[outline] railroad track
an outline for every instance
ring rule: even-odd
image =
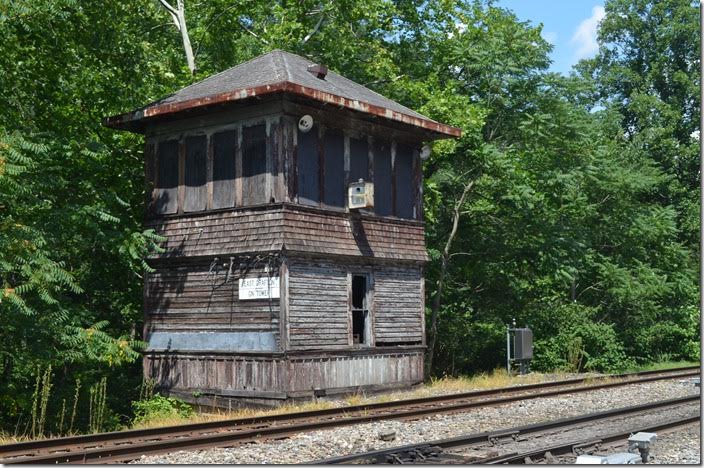
[[[459,412],[478,407],[497,405],[521,400],[588,391],[666,379],[693,377],[700,374],[699,366],[662,371],[656,371],[553,382],[429,397],[303,412],[163,427],[48,439],[4,445],[0,445],[0,464],[23,463],[39,464],[58,463],[109,463],[133,460],[141,456],[172,452],[176,450],[187,450],[217,447],[232,447],[246,442],[285,438],[293,434],[315,430],[387,419],[418,419],[428,414]]]
[[[670,431],[700,421],[699,395],[685,397],[626,407],[540,423],[487,432],[476,433],[445,439],[314,461],[307,463],[312,465],[347,464],[526,464],[569,462],[573,463],[576,457],[583,454],[608,453],[627,447],[627,439],[632,433]],[[672,417],[655,423],[630,425],[627,430],[617,430],[608,435],[590,436],[586,438],[574,438],[567,442],[547,443],[536,449],[534,441],[570,430],[576,432],[596,423],[603,424],[650,414],[654,412],[672,412],[679,408],[689,414]],[[527,444],[528,449],[517,451],[513,448]]]

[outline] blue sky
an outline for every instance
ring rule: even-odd
[[[497,0],[496,5],[512,10],[522,22],[527,20],[536,25],[541,23],[544,25],[542,33],[543,37],[554,46],[551,56],[553,63],[550,70],[566,74],[579,59],[592,57],[596,52],[596,28],[604,13],[603,1],[597,0]]]

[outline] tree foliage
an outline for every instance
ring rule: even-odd
[[[184,2],[197,73],[192,76],[183,57],[182,38],[158,0],[123,2],[83,2],[76,0],[0,0],[0,265],[0,339],[0,422],[5,429],[30,425],[32,384],[51,365],[54,381],[49,413],[58,414],[61,399],[71,401],[80,389],[79,405],[88,405],[88,389],[109,378],[107,426],[129,420],[132,408],[123,396],[136,396],[140,382],[141,292],[146,253],[158,248],[159,238],[140,227],[143,211],[143,169],[139,137],[101,127],[103,117],[138,107],[193,82],[278,47],[326,63],[330,68],[437,120],[463,128],[463,138],[437,142],[424,170],[427,243],[432,260],[427,269],[427,305],[435,302],[442,255],[457,214],[457,233],[447,252],[446,282],[436,315],[437,351],[432,373],[466,373],[502,363],[505,326],[513,317],[535,330],[537,368],[616,370],[633,362],[698,357],[699,325],[697,294],[699,75],[697,10],[689,0],[609,0],[599,34],[599,54],[579,64],[568,78],[547,72],[551,46],[541,38],[540,28],[489,2],[462,0],[234,1]],[[46,431],[59,430],[51,418]],[[96,421],[85,416],[82,428]]]

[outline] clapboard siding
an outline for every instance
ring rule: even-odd
[[[390,268],[377,269],[374,274],[375,287],[374,294],[374,331],[376,343],[421,343],[423,339],[422,327],[424,298],[422,297],[420,285],[421,273],[420,268]]]
[[[276,210],[263,212],[246,210],[247,211],[230,211],[215,213],[197,217],[154,220],[146,223],[146,228],[152,228],[167,239],[163,246],[166,252],[153,254],[152,258],[192,256],[216,256],[252,252],[279,250],[283,247],[283,214],[281,210]]]
[[[309,264],[292,262],[289,267],[289,301],[288,310],[289,332],[289,342],[291,349],[298,349],[307,347],[320,348],[342,347],[348,345],[348,304],[347,273],[343,267],[330,263],[313,263]]]
[[[209,262],[189,265],[159,265],[156,271],[148,274],[146,280],[145,310],[147,315],[147,326],[150,331],[264,331],[276,333],[278,340],[280,299],[264,300],[248,300],[240,301],[238,287],[239,271],[235,267],[231,273],[228,268],[221,264],[212,268]],[[257,275],[261,269],[252,269],[247,275]]]
[[[167,241],[163,246],[167,252],[153,254],[152,258],[162,258],[185,256],[208,256],[279,250],[284,249],[293,252],[416,261],[426,261],[428,257],[425,249],[424,228],[421,223],[407,223],[363,217],[353,220],[347,215],[340,215],[319,211],[299,210],[289,204],[266,210],[234,210],[187,218],[181,217],[148,222],[147,227],[166,237]]]

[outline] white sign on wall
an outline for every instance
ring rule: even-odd
[[[266,276],[258,276],[260,277],[242,278],[239,279],[239,299],[242,300],[269,299],[275,299],[280,297],[280,284],[278,275],[270,277]]]

